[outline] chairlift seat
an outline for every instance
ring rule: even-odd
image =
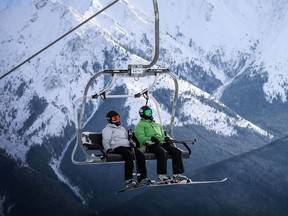
[[[82,139],[84,148],[89,152],[89,151],[94,152],[98,152],[96,156],[102,159],[103,161],[110,162],[124,161],[123,157],[119,154],[113,153],[106,153],[103,147],[102,142],[102,133],[100,132],[83,132],[82,135]],[[144,152],[145,158],[147,160],[156,160],[156,156],[154,153]],[[182,158],[185,159],[190,157],[190,155],[188,151],[184,150],[181,149],[182,153]],[[139,143],[134,134],[133,132],[132,138],[136,143],[137,147],[139,147]],[[168,155],[168,158],[171,159],[171,155]]]

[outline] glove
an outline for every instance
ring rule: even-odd
[[[110,153],[114,150],[110,149],[109,149],[105,152],[108,153]]]
[[[171,138],[169,137],[165,137],[165,143],[170,144],[174,143],[173,142]]]
[[[155,143],[156,145],[160,145],[161,143],[158,138],[157,138],[153,136],[151,137],[151,141]]]

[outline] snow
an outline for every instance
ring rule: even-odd
[[[65,151],[63,151],[63,153],[60,159],[53,159],[50,163],[51,168],[53,169],[55,173],[58,177],[60,181],[61,181],[70,187],[74,194],[80,198],[82,203],[85,205],[87,204],[87,203],[84,197],[82,196],[79,188],[71,183],[67,177],[61,172],[60,165],[62,159],[64,155]],[[65,150],[67,150],[66,148]]]
[[[280,99],[284,102],[287,102],[287,96],[288,89],[287,85],[288,81],[288,59],[287,55],[288,47],[287,43],[283,43],[283,41],[287,40],[288,34],[288,15],[284,13],[283,17],[278,17],[284,21],[279,23],[274,21],[269,32],[269,37],[265,38],[265,42],[262,48],[263,52],[258,61],[267,62],[264,70],[268,71],[268,81],[264,84],[263,88],[266,93],[266,98],[270,103],[275,99]],[[288,8],[287,3],[285,8]]]
[[[14,8],[21,5],[28,4],[30,4],[34,1],[32,0],[1,0],[0,5],[0,10],[4,10],[5,9],[14,7]]]
[[[231,1],[195,1],[191,2],[183,1],[170,1],[158,0],[160,15],[161,31],[169,32],[172,36],[180,32],[185,36],[176,38],[182,43],[187,44],[190,38],[208,52],[222,47],[225,49],[227,57],[231,58],[230,54],[236,56],[236,51],[244,47],[248,47],[250,38],[259,38],[268,28],[260,20],[270,21],[275,13],[271,13],[268,9],[272,6],[267,3],[261,3],[261,10],[258,10],[260,2],[252,2],[243,0],[231,3]],[[141,21],[147,24],[151,27],[151,21],[153,21],[153,11],[152,4],[133,0],[129,1],[121,1],[117,3],[117,7],[111,7],[100,16],[91,21],[97,22],[110,33],[118,34],[128,36],[132,28],[134,34],[138,35],[140,30],[135,22]],[[98,10],[107,4],[107,2],[89,1],[79,4],[79,2],[70,0],[72,1],[54,1],[54,5],[61,4],[69,5],[75,16],[79,16],[78,21],[82,21],[96,10],[92,8],[96,6]],[[24,6],[17,8],[23,12],[21,13],[15,13],[21,15],[15,17],[13,25],[1,25],[2,29],[10,33],[15,26],[23,26],[23,22],[27,21],[29,14],[28,12],[24,13],[31,5],[28,0]],[[3,8],[24,3],[24,1],[4,1],[1,6]],[[141,25],[146,31],[150,27]],[[126,19],[131,19],[133,22],[125,22]],[[56,24],[59,17],[54,18]],[[177,19],[171,19],[171,17],[177,17]],[[3,12],[10,12],[10,9]],[[213,34],[213,40],[210,39]],[[275,56],[270,54],[269,57]],[[221,22],[221,26],[217,25]],[[284,39],[286,34],[283,34]],[[150,32],[154,29],[150,29]]]
[[[181,47],[181,53],[175,52],[174,59],[179,62],[183,62],[187,59],[194,59],[198,54],[193,50],[187,48],[190,38],[207,53],[212,53],[216,50],[226,51],[223,57],[227,61],[237,58],[239,51],[252,54],[249,48],[255,41],[259,40],[260,44],[256,51],[260,49],[262,54],[257,63],[259,65],[264,61],[269,75],[267,83],[263,86],[268,102],[278,97],[285,103],[287,88],[285,84],[287,80],[287,60],[286,55],[287,47],[282,45],[287,37],[288,32],[287,27],[286,2],[258,1],[251,1],[244,0],[233,2],[225,0],[219,1],[213,0],[207,1],[171,1],[158,0],[160,19],[160,30],[165,41],[163,46],[176,51],[176,47]],[[80,2],[73,0],[48,2],[49,7],[42,7],[42,13],[33,13],[29,11],[35,11],[32,1],[5,1],[1,2],[0,7],[3,11],[0,16],[1,27],[0,31],[5,43],[0,56],[4,56],[4,50],[11,50],[20,43],[21,49],[28,47],[24,52],[18,51],[18,57],[16,62],[20,62],[37,51],[62,34],[80,22],[108,4],[107,1],[91,1]],[[127,40],[133,41],[133,45],[149,52],[150,47],[144,47],[135,37],[141,38],[143,32],[150,35],[154,31],[152,23],[154,22],[153,6],[144,2],[131,0],[117,2],[117,7],[113,6],[84,26],[78,32],[84,33],[88,26],[96,25],[104,29],[107,35],[117,35],[118,45],[127,44]],[[19,31],[22,27],[27,25],[28,20],[34,20],[31,26],[35,29],[39,29],[43,26],[47,26],[51,40],[43,43],[37,39],[46,34],[42,31],[27,37],[28,33],[22,28],[22,39],[8,43],[9,38],[16,38]],[[225,88],[232,80],[226,77],[222,71],[204,62],[204,57],[201,64],[205,68],[210,68],[218,79],[224,84],[221,88]],[[59,19],[71,13],[76,18],[73,23],[63,21],[62,28],[56,27]],[[5,72],[14,66],[11,54],[5,62],[10,63],[4,68]],[[9,14],[13,14],[13,24],[2,23],[9,18]],[[50,6],[56,9],[61,14],[52,16]],[[168,39],[166,33],[178,40],[165,43]],[[44,18],[48,16],[52,25],[48,25]],[[64,9],[66,5],[70,12]],[[29,46],[33,40],[34,46]],[[136,22],[142,22],[141,26]],[[218,95],[223,91],[219,90]],[[131,22],[126,22],[127,18]]]
[[[244,119],[240,116],[234,117],[227,116],[227,114],[216,109],[212,107],[202,103],[199,99],[194,98],[191,94],[187,94],[187,90],[197,95],[202,95],[203,97],[215,102],[223,107],[227,107],[222,103],[215,98],[211,97],[211,96],[200,89],[194,86],[192,86],[188,83],[181,80],[180,83],[181,88],[180,89],[180,94],[184,100],[185,99],[193,98],[193,99],[185,103],[183,107],[181,107],[182,115],[189,115],[193,122],[182,122],[177,126],[181,126],[183,125],[192,123],[198,125],[202,125],[209,130],[215,131],[217,134],[221,134],[227,136],[237,135],[237,131],[234,126],[237,126],[243,128],[250,128],[258,133],[271,138],[273,137],[268,133],[254,124]]]
[[[86,24],[17,70],[5,79],[0,81],[0,90],[1,94],[0,113],[6,134],[1,133],[1,146],[11,154],[25,162],[25,156],[31,145],[40,145],[46,136],[61,136],[66,125],[74,121],[74,107],[77,98],[82,96],[86,83],[95,72],[92,67],[95,62],[104,65],[104,49],[108,47],[119,48],[119,57],[115,63],[117,67],[126,69],[129,63],[147,63],[149,59],[145,60],[128,51],[136,48],[149,56],[153,56],[154,48],[150,46],[154,43],[154,14],[152,4],[144,1],[123,0]],[[287,47],[286,39],[288,35],[287,20],[287,3],[280,6],[273,1],[259,1],[197,0],[193,1],[159,0],[161,47],[170,50],[164,57],[160,55],[158,65],[168,67],[192,60],[223,83],[216,95],[220,96],[223,89],[245,70],[240,70],[236,76],[228,78],[223,69],[217,67],[207,60],[207,56],[218,51],[224,53],[223,58],[233,69],[233,63],[239,60],[239,52],[246,54],[250,60],[247,66],[255,60],[254,67],[264,64],[268,79],[263,88],[269,103],[279,97],[283,102],[287,101],[288,82]],[[0,76],[44,47],[107,5],[107,1],[89,0],[85,1],[69,0],[42,1],[22,0],[1,0],[0,5],[0,40],[1,44],[0,57]],[[179,96],[189,100],[181,108],[181,113],[190,117],[184,123],[175,117],[175,124],[179,126],[187,124],[198,124],[225,136],[237,135],[237,127],[249,128],[264,136],[271,136],[266,132],[239,116],[233,118],[221,111],[202,103],[197,97],[203,96],[221,104],[217,99],[179,78],[180,86]],[[36,93],[39,98],[45,98],[48,104],[45,110],[25,132],[22,136],[15,136],[30,116],[28,102]],[[130,108],[129,113],[128,124],[137,124],[139,119],[138,110],[146,101],[128,98],[125,105]],[[120,80],[117,85],[124,82],[131,93],[143,90],[151,83],[150,79],[143,81],[132,80],[128,82]],[[165,107],[160,104],[163,125],[169,124],[170,115]],[[169,89],[173,82],[166,77],[158,81],[157,87]],[[22,82],[26,82],[22,97],[15,96]],[[103,80],[99,80],[92,91],[103,88]],[[57,171],[60,159],[51,162],[51,166]],[[254,52],[249,48],[258,40],[259,44]],[[150,44],[140,42],[145,34]],[[187,46],[191,40],[195,43],[194,47]],[[83,64],[87,62],[87,70],[83,69]],[[69,143],[64,143],[64,150]],[[10,82],[9,92],[6,88]],[[37,8],[34,3],[39,3]],[[94,110],[98,109],[96,104]]]
[[[193,1],[167,1],[159,0],[160,22],[163,30],[177,38],[177,41],[188,45],[188,40],[192,37],[194,42],[208,52],[212,52],[218,49],[225,51],[224,59],[229,60],[237,57],[239,50],[245,53],[249,53],[251,61],[256,53],[261,51],[261,56],[257,63],[260,66],[263,62],[266,66],[265,69],[269,76],[268,80],[263,87],[267,100],[271,102],[275,98],[279,97],[283,102],[287,102],[287,81],[288,75],[287,54],[287,43],[283,43],[286,39],[288,35],[287,20],[287,2],[283,1],[250,1],[244,0],[232,2],[227,0],[219,1],[214,0],[206,1],[199,0]],[[220,75],[222,71],[211,68],[217,78],[223,82],[222,90],[219,89],[218,96],[227,85],[233,81],[233,77],[230,81],[226,76]],[[249,49],[257,40],[261,41],[259,47],[256,47],[255,53],[251,53]],[[182,33],[183,37],[177,37],[178,32]],[[171,17],[177,17],[177,19],[171,19]],[[190,56],[186,52],[185,56]],[[250,61],[246,64],[249,65]]]

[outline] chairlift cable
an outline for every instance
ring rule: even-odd
[[[84,21],[66,33],[48,45],[33,55],[29,57],[29,58],[25,60],[21,63],[17,65],[17,66],[13,68],[9,71],[4,74],[5,75],[0,76],[0,80],[7,76],[20,67],[24,64],[26,63],[50,47],[55,44],[62,39],[89,21],[104,11],[119,1],[120,0],[116,0],[111,3],[96,13],[89,18]]]

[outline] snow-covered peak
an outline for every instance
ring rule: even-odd
[[[122,0],[69,35],[18,69],[6,78],[0,81],[1,99],[0,111],[4,132],[1,136],[2,145],[12,154],[24,160],[25,154],[31,145],[41,144],[43,140],[52,136],[64,136],[63,129],[74,124],[74,107],[76,99],[82,96],[86,84],[92,75],[99,70],[116,68],[125,69],[129,63],[146,63],[152,58],[154,51],[154,16],[152,2],[129,0]],[[205,93],[196,91],[195,86],[184,81],[201,81],[204,76],[217,80],[222,87],[244,70],[235,70],[240,56],[247,58],[256,66],[263,65],[269,77],[264,89],[269,99],[278,94],[285,95],[287,91],[287,71],[284,54],[285,47],[278,49],[287,34],[281,27],[285,25],[287,10],[272,1],[262,1],[252,2],[243,0],[234,2],[230,1],[205,1],[197,0],[193,1],[159,0],[160,26],[160,55],[157,64],[161,67],[175,68],[181,82],[181,97],[188,101],[179,110],[187,117],[185,122],[175,118],[176,125],[198,124],[223,135],[228,136],[237,134],[237,127],[249,127],[265,137],[267,133],[238,117],[228,117],[225,113],[203,103],[199,98]],[[1,44],[0,57],[0,70],[1,75],[32,55],[107,5],[108,1],[46,0],[22,1],[5,1],[0,2],[0,40]],[[99,80],[93,88],[96,92],[105,84],[105,80]],[[162,122],[166,123],[169,115],[168,109],[162,104],[164,117]],[[134,124],[136,118],[131,110],[129,123]],[[199,77],[191,77],[192,68],[199,72]],[[164,78],[158,87],[169,88]],[[187,110],[192,108],[194,115],[187,115]],[[220,58],[219,62],[213,61],[215,56]],[[140,85],[135,83],[134,88],[139,88],[144,82]],[[269,58],[269,56],[278,56],[278,58]],[[127,99],[127,105],[133,103]],[[91,105],[93,111],[97,105]],[[277,65],[280,70],[274,70]],[[280,20],[275,26],[276,20]]]

